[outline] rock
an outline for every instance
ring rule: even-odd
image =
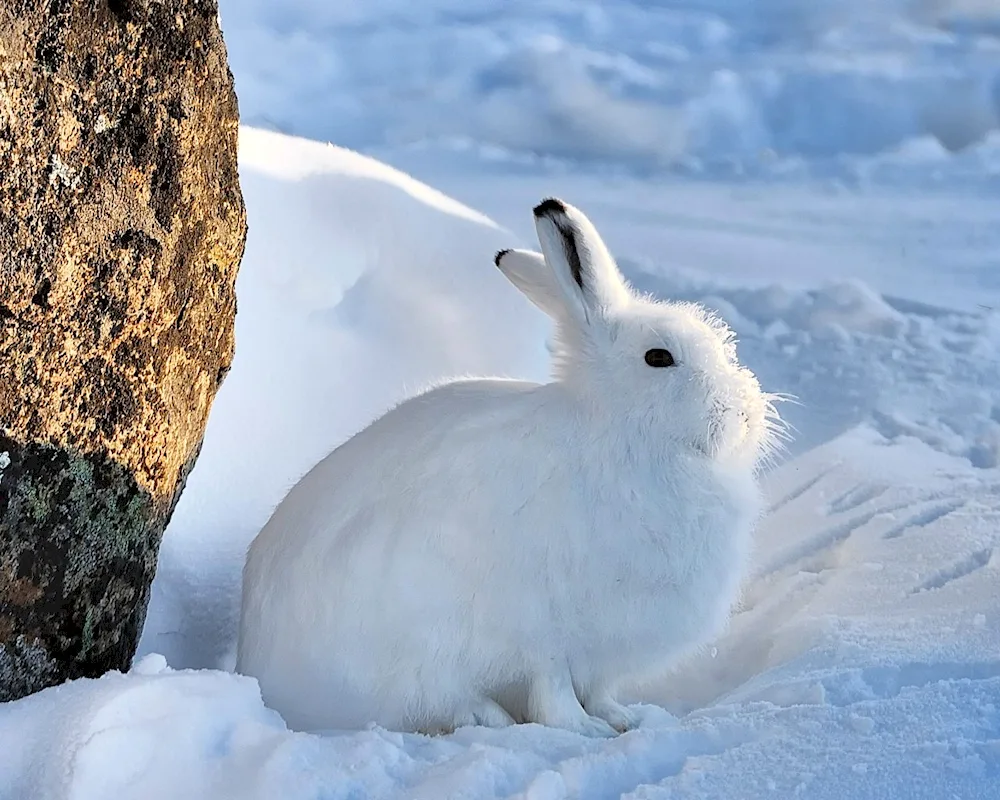
[[[16,698],[63,680],[129,668],[143,623],[160,539],[200,447],[211,403],[232,361],[236,279],[247,230],[237,171],[238,110],[214,0],[6,0],[0,7],[0,700]]]

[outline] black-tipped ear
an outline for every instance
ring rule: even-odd
[[[557,213],[566,214],[566,205],[560,200],[556,198],[545,198],[533,210],[534,216],[538,217],[553,213]]]
[[[534,304],[553,319],[559,319],[564,313],[564,305],[563,294],[545,260],[542,254],[528,250],[506,249],[496,253],[495,262],[502,273]]]
[[[558,285],[562,287],[565,308],[582,324],[590,325],[603,316],[607,309],[628,302],[630,294],[609,251],[594,226],[581,211],[556,198],[547,198],[534,208],[535,225],[542,251]]]
[[[552,222],[559,236],[564,257],[570,268],[573,279],[580,289],[584,288],[583,268],[577,242],[576,232],[569,220],[566,204],[557,198],[547,198],[535,207],[533,211],[536,220],[546,219]]]

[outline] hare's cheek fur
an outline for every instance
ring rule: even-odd
[[[748,414],[740,408],[726,408],[715,411],[711,414],[707,428],[707,454],[713,457],[724,457],[740,453],[745,447],[752,444],[748,439],[750,432],[750,423]]]
[[[764,454],[766,448],[768,403],[752,373],[742,368],[728,370],[707,381],[706,396],[700,404],[702,420],[695,425],[695,439],[699,434],[705,438],[703,450],[709,457],[727,461],[733,460],[752,468]]]

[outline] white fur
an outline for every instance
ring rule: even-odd
[[[591,222],[572,206],[549,200],[534,212],[544,257],[521,250],[498,254],[498,267],[557,323],[555,378],[545,386],[501,379],[448,382],[398,406],[328,455],[292,489],[250,547],[245,570],[238,671],[258,678],[265,700],[297,729],[358,728],[372,722],[396,730],[447,730],[465,724],[501,725],[528,720],[596,736],[628,729],[636,720],[614,697],[620,683],[666,669],[685,651],[713,637],[725,622],[738,587],[759,505],[755,470],[772,443],[778,418],[752,375],[737,364],[729,330],[697,306],[659,303],[630,291]],[[652,369],[643,359],[648,348],[670,349],[678,365]],[[583,287],[572,275],[575,250]]]

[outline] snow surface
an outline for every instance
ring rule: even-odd
[[[0,707],[0,800],[11,798],[598,798],[1000,798],[1000,133],[1000,5],[992,0],[646,0],[426,3],[223,0],[222,15],[245,118],[255,123],[359,147],[406,172],[354,152],[244,126],[239,157],[251,231],[238,282],[237,360],[215,403],[201,457],[165,537],[139,657],[131,673],[73,682]],[[375,729],[318,736],[293,733],[262,703],[254,680],[231,674],[243,550],[290,485],[327,451],[408,393],[445,375],[495,373],[544,379],[546,322],[491,265],[496,249],[532,243],[530,207],[553,193],[581,207],[595,220],[634,285],[662,296],[698,300],[720,311],[740,335],[740,354],[769,390],[797,395],[781,409],[797,430],[786,461],[765,479],[769,503],[742,601],[725,636],[663,680],[632,690],[645,720],[639,729],[607,742],[530,725],[429,738]]]

